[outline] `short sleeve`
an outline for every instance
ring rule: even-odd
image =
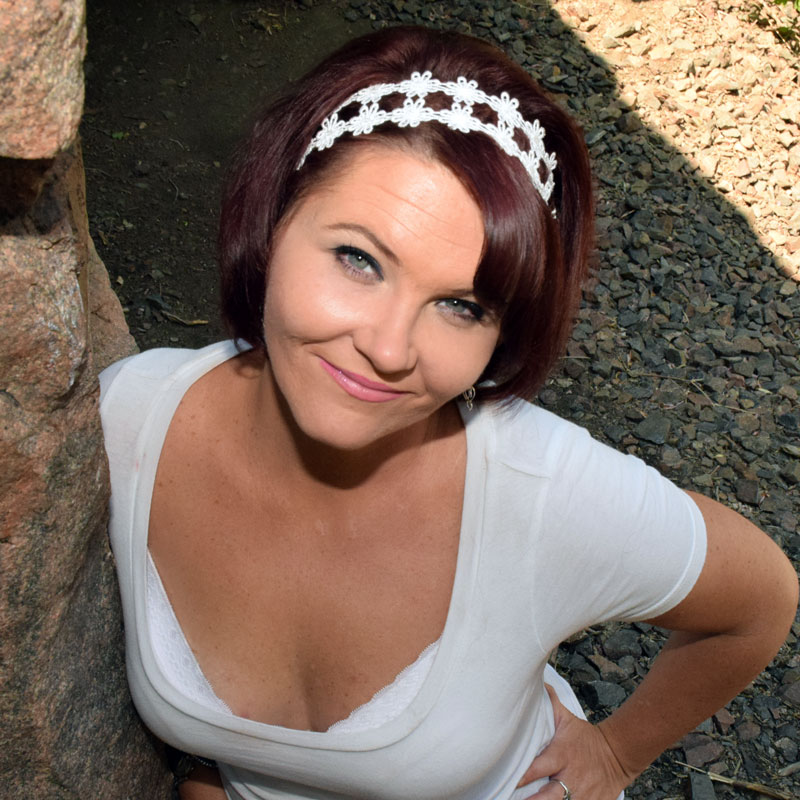
[[[540,641],[550,649],[568,636],[592,624],[613,620],[634,621],[657,616],[676,606],[690,591],[702,571],[706,549],[706,531],[701,511],[687,494],[639,458],[621,453],[593,439],[585,430],[545,413],[537,414],[535,444],[539,446],[536,471],[544,486],[531,517],[532,602]]]
[[[134,355],[125,358],[113,363],[100,372],[99,378],[101,393],[101,402],[107,396],[111,386],[124,368],[136,356]]]

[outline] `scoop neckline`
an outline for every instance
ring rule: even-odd
[[[138,465],[133,492],[135,500],[131,521],[131,576],[135,587],[134,598],[135,627],[142,664],[146,678],[160,698],[180,712],[222,730],[254,737],[277,744],[323,750],[360,751],[379,749],[405,738],[425,720],[444,688],[447,678],[466,643],[465,631],[480,543],[484,491],[481,479],[481,452],[487,448],[482,441],[489,437],[488,415],[478,409],[468,410],[463,402],[457,401],[466,436],[465,480],[455,574],[445,623],[439,640],[440,645],[429,672],[411,703],[396,717],[375,728],[356,732],[316,731],[291,728],[216,711],[189,698],[162,673],[158,665],[149,632],[146,601],[146,565],[150,510],[157,468],[168,429],[180,402],[192,385],[217,366],[249,349],[227,339],[195,351],[165,380],[150,407],[136,443],[136,461]]]

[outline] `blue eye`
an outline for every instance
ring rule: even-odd
[[[378,264],[372,257],[360,249],[350,246],[338,246],[334,251],[337,259],[347,272],[359,276],[371,276],[382,277],[382,273]]]
[[[438,302],[444,308],[448,314],[467,320],[477,321],[481,320],[484,314],[484,310],[481,306],[474,302],[457,298],[447,298]]]

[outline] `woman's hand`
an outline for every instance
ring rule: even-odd
[[[519,783],[520,787],[543,777],[552,779],[541,790],[531,797],[540,800],[562,800],[566,792],[559,781],[569,788],[574,800],[615,800],[623,789],[632,782],[636,775],[627,773],[620,764],[600,729],[590,723],[575,716],[561,704],[555,692],[550,686],[546,686],[552,702],[555,724],[555,731],[551,742],[533,762]]]

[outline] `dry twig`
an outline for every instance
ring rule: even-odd
[[[738,789],[742,789],[758,793],[779,800],[798,800],[795,796],[762,784],[735,779],[698,768],[684,762],[676,761],[675,763],[688,769],[705,774],[713,781],[725,784]]]
[[[208,320],[200,319],[187,320],[175,314],[160,308],[161,314],[168,319],[186,326],[191,326],[204,325],[208,324]]]

